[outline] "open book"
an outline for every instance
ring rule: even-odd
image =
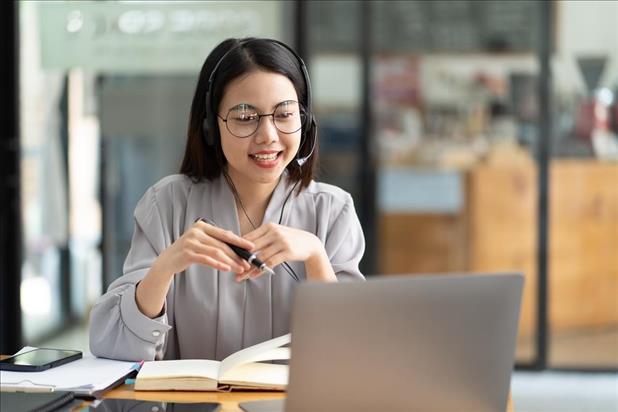
[[[288,365],[261,363],[265,361],[282,360],[290,360],[290,348],[282,346],[290,343],[291,335],[287,334],[249,347],[235,353],[220,361],[193,359],[155,361],[145,362],[138,374],[134,386],[134,390],[174,390],[201,391],[237,389],[285,390],[288,379]]]

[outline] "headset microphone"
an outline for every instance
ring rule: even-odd
[[[315,132],[309,134],[311,134],[312,143],[311,141],[311,147],[310,151],[308,155],[301,158],[296,158],[295,161],[299,167],[302,167],[312,155],[314,151],[316,143],[316,136]],[[315,124],[313,119],[311,119],[309,129],[313,129],[315,128]],[[299,146],[299,153],[302,146],[302,143],[300,148]]]

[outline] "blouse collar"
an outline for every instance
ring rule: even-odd
[[[240,235],[240,226],[238,216],[235,205],[235,199],[231,188],[223,175],[213,181],[213,190],[211,198],[211,204],[214,222],[220,227],[231,231]],[[271,223],[279,223],[281,214],[281,210],[290,191],[295,187],[289,179],[289,172],[285,170],[277,183],[267,206],[262,224]],[[286,216],[290,205],[286,205]],[[292,201],[293,194],[291,195],[288,203]],[[285,223],[285,215],[281,221]]]

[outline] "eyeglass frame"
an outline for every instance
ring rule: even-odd
[[[226,125],[227,131],[235,137],[241,139],[248,138],[255,134],[260,127],[261,119],[264,117],[272,116],[272,121],[274,126],[278,132],[285,134],[292,134],[297,132],[302,129],[305,125],[308,116],[306,110],[303,105],[299,102],[294,100],[284,100],[277,104],[274,109],[273,113],[267,113],[261,114],[257,113],[257,109],[249,104],[252,108],[256,109],[256,113],[258,117],[257,124],[255,130],[251,133],[245,136],[239,136],[233,133],[230,129],[228,125],[228,119],[232,110],[244,103],[241,103],[229,109],[227,113],[225,119],[217,113],[217,117],[223,121]],[[275,120],[274,115],[279,106],[283,104],[284,103],[293,102],[298,105],[301,118],[301,123],[300,127],[296,130],[291,132],[286,132],[279,129],[276,124]]]

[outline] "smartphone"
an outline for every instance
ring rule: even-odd
[[[46,370],[82,358],[82,352],[74,350],[65,350],[45,348],[39,348],[25,352],[0,360],[0,370],[27,372],[36,372]]]

